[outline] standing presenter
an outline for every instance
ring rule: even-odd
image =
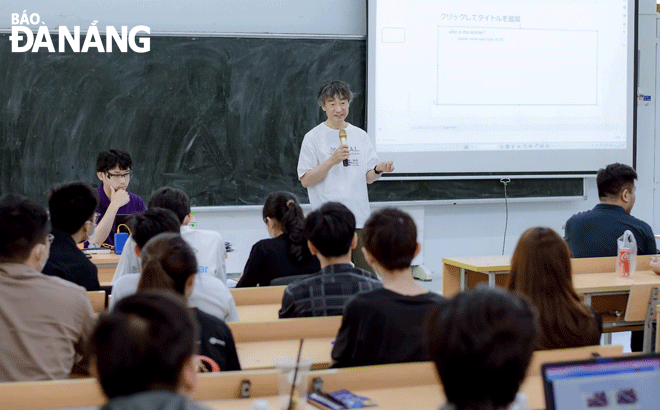
[[[329,201],[341,202],[355,214],[358,237],[358,245],[352,254],[352,260],[355,265],[363,269],[372,271],[361,252],[362,242],[361,230],[370,213],[367,185],[379,179],[382,173],[394,171],[393,161],[379,162],[371,140],[365,131],[345,121],[353,95],[348,84],[342,81],[331,81],[322,86],[317,95],[317,102],[327,116],[326,120],[309,131],[303,138],[297,170],[300,182],[307,189],[312,210]]]

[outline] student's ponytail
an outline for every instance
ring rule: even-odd
[[[305,240],[303,232],[304,224],[304,215],[296,197],[292,193],[286,192],[277,192],[272,194],[267,199],[263,211],[263,216],[264,220],[268,217],[277,220],[283,233],[288,240],[289,245],[288,254],[289,260],[295,265],[300,265],[306,263],[311,256]]]
[[[169,276],[163,267],[161,261],[155,258],[150,258],[142,263],[142,272],[137,291],[152,290],[174,290],[178,293],[183,293],[175,288],[174,280]]]

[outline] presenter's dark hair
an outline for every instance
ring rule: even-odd
[[[96,164],[97,172],[106,172],[118,166],[121,170],[128,170],[132,168],[132,160],[128,152],[117,150],[112,149],[108,151],[103,151],[99,153]]]
[[[599,170],[597,174],[597,185],[599,198],[612,197],[616,197],[625,189],[631,190],[634,185],[634,181],[638,178],[636,171],[631,167],[627,165],[618,163],[608,165],[604,168]]]
[[[170,209],[156,208],[151,208],[140,214],[136,214],[132,215],[129,223],[131,230],[131,235],[138,248],[142,249],[150,239],[159,234],[165,232],[180,233],[180,224],[175,214]]]
[[[321,86],[317,94],[317,100],[318,104],[322,107],[328,99],[332,99],[336,97],[340,99],[345,99],[350,102],[353,98],[353,94],[350,88],[349,84],[343,81],[330,81]]]
[[[318,250],[324,257],[342,256],[349,252],[356,226],[355,218],[353,214],[347,207],[340,203],[336,202],[327,202],[316,210],[311,212],[305,220],[305,236]]]
[[[392,208],[386,208],[373,213],[367,221],[364,227],[364,245],[371,255],[387,270],[398,270],[408,268],[414,258],[417,247],[417,230],[413,219],[406,213],[400,210]]]
[[[9,194],[0,199],[0,263],[22,263],[27,260],[33,248],[39,243],[46,243],[47,236],[50,232],[51,228],[46,210],[41,206],[21,196]]]
[[[430,357],[435,364],[449,403],[453,404],[457,410],[478,409],[492,410],[506,408],[514,399],[524,378],[533,353],[535,337],[535,311],[530,303],[500,288],[479,287],[459,294],[449,301],[435,309],[430,316],[427,328]]]
[[[198,267],[196,258],[193,250],[178,233],[161,233],[150,239],[141,250],[141,276],[138,286],[138,291],[162,289],[163,290],[171,290],[181,295],[185,293],[185,286],[189,277],[197,273]]]
[[[148,203],[148,208],[152,208],[156,207],[161,208],[168,209],[175,213],[179,220],[180,224],[182,224],[187,216],[191,213],[191,204],[190,199],[184,191],[176,188],[165,186],[156,190],[151,197]]]
[[[73,234],[79,230],[87,220],[92,220],[95,210],[98,204],[98,195],[95,190],[85,183],[79,182],[75,182],[56,187],[51,192],[48,203],[51,222],[53,227],[69,234]]]
[[[282,231],[288,240],[289,244],[288,255],[289,260],[295,265],[300,265],[307,262],[311,256],[304,234],[304,215],[296,196],[289,192],[276,192],[270,194],[266,200],[263,209],[262,216],[265,223],[267,217],[276,220],[279,224]]]
[[[186,361],[195,355],[196,325],[191,313],[180,296],[166,292],[144,292],[132,295],[122,299],[116,304],[112,312],[102,314],[90,340],[89,347],[90,356],[95,364],[100,384],[107,397],[111,399],[151,390],[177,391],[181,372]]]
[[[552,229],[543,227],[534,227],[525,231],[521,236],[512,255],[508,289],[525,295],[539,311],[539,332],[535,348],[541,350],[596,345],[600,343],[601,331],[591,309],[582,302],[582,297],[578,295],[573,286],[571,261],[569,248],[561,236]]]

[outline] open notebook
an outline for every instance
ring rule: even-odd
[[[613,358],[596,358],[591,360],[555,363],[547,363],[542,366],[546,403],[546,410],[602,410],[619,409],[633,410],[660,409],[660,355],[631,355]]]

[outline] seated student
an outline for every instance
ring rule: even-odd
[[[93,310],[84,288],[60,278],[44,275],[40,272],[48,260],[50,244],[53,239],[47,214],[44,208],[22,197],[9,194],[0,200],[0,322],[0,382],[63,379],[70,377],[71,372],[85,374],[84,345],[92,332],[95,321]]]
[[[540,313],[539,322],[540,326],[536,349],[543,350],[595,345],[599,345],[602,331],[602,319],[593,309],[585,305],[573,287],[570,254],[568,247],[562,238],[550,228],[536,227],[527,230],[523,233],[514,251],[511,262],[510,277],[507,288],[525,295],[536,307]]]
[[[142,199],[138,196],[126,190],[129,184],[132,173],[132,161],[130,156],[127,152],[116,150],[110,150],[99,153],[97,160],[97,176],[102,183],[97,189],[99,203],[96,209],[100,219],[96,227],[95,235],[89,239],[90,246],[97,246],[103,244],[114,246],[114,234],[117,230],[117,224],[115,220],[117,214],[131,214],[141,212],[146,209]]]
[[[97,267],[76,245],[84,242],[93,235],[96,219],[95,209],[98,203],[97,193],[85,183],[70,183],[53,189],[48,202],[54,240],[50,248],[50,256],[42,272],[47,275],[59,277],[82,286],[89,291],[100,290]]]
[[[271,238],[262,240],[253,245],[242,275],[235,287],[267,286],[271,284],[271,280],[278,278],[290,276],[317,273],[320,269],[320,264],[316,256],[311,255],[304,236],[304,216],[297,199],[294,195],[288,192],[277,192],[269,195],[263,207],[262,216]]]
[[[341,325],[332,351],[333,367],[347,367],[404,362],[428,361],[429,357],[422,333],[423,324],[430,309],[446,300],[445,298],[418,285],[412,275],[411,261],[420,251],[415,223],[409,215],[399,210],[390,208],[380,210],[372,214],[366,223],[363,232],[365,240],[363,251],[365,258],[383,281],[383,288],[359,294],[349,301],[345,309]]]
[[[181,225],[180,232],[182,236],[196,252],[200,273],[208,274],[221,280],[225,285],[227,281],[225,264],[226,250],[222,237],[217,231],[194,229],[189,226],[191,218],[191,208],[190,199],[186,193],[179,189],[165,186],[155,190],[148,203],[148,209],[156,207],[170,210],[175,213]],[[113,282],[123,275],[136,273],[140,273],[140,265],[138,257],[134,252],[129,251],[122,253],[113,278]],[[125,245],[130,250],[136,245],[130,236]]]
[[[238,321],[238,315],[235,302],[231,293],[221,280],[205,273],[195,277],[193,290],[189,300],[190,306],[199,308],[206,313],[227,321]],[[150,208],[142,214],[133,216],[131,223],[132,238],[135,244],[131,249],[126,248],[126,252],[134,252],[139,258],[142,249],[150,239],[159,234],[165,232],[179,233],[180,224],[175,214],[170,209],[156,208]],[[134,274],[123,275],[113,284],[112,295],[109,306],[110,310],[120,299],[136,292],[141,275],[139,271]]]
[[[440,410],[517,410],[529,408],[524,394],[517,394],[531,360],[535,341],[535,312],[531,304],[500,288],[480,287],[457,295],[442,307],[432,312],[427,329],[430,356],[435,365],[448,402]]]
[[[574,258],[604,257],[617,255],[617,240],[626,230],[630,230],[636,239],[638,255],[650,255],[658,252],[653,231],[649,224],[636,218],[630,214],[635,203],[635,181],[638,175],[633,168],[627,165],[616,163],[599,170],[596,179],[600,204],[596,205],[593,209],[576,214],[567,220],[565,230],[565,239]]]
[[[195,333],[196,328],[193,316],[179,297],[164,293],[141,293],[126,298],[119,303],[115,311],[102,314],[89,345],[92,362],[91,368],[108,400],[100,409],[105,410],[146,409],[178,409],[199,410],[206,409],[185,397],[196,385]]]
[[[311,253],[319,258],[321,271],[308,277],[294,281],[285,288],[279,318],[341,315],[348,299],[356,294],[382,288],[382,283],[370,273],[351,265],[351,250],[357,245],[356,224],[354,214],[345,206],[336,202],[328,202],[309,214],[305,220],[304,231]]]
[[[150,239],[143,249],[141,261],[143,270],[138,287],[138,292],[153,290],[166,290],[173,291],[187,298],[191,295],[195,278],[198,268],[194,251],[180,235],[172,233],[162,233]],[[233,337],[231,331],[223,321],[196,308],[192,308],[195,317],[200,327],[199,353],[214,361],[222,371],[240,370],[240,366]]]

